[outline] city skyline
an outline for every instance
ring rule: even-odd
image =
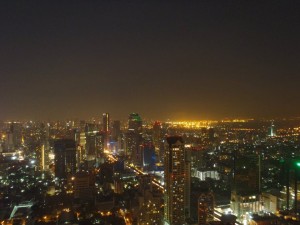
[[[166,2],[153,1],[149,2],[134,1],[130,2],[100,1],[54,2],[12,1],[0,3],[0,23],[2,30],[0,36],[0,102],[1,106],[0,119],[17,119],[48,120],[72,118],[100,118],[103,112],[108,112],[116,119],[127,119],[130,112],[138,112],[142,118],[184,120],[239,118],[262,118],[295,117],[300,115],[300,106],[298,102],[299,65],[300,51],[299,6],[299,2],[275,0],[257,3],[243,2],[182,1]]]

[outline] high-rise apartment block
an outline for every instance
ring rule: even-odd
[[[164,199],[165,199],[164,210],[164,220],[166,224],[179,225],[185,224],[185,220],[189,215],[189,203],[188,199],[190,195],[190,185],[187,183],[190,181],[189,176],[190,176],[188,168],[190,164],[186,159],[185,149],[183,140],[181,136],[168,136],[167,139],[167,143],[165,157],[165,174],[164,178],[165,182]]]

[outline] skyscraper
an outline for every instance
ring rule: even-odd
[[[153,125],[153,142],[155,147],[155,151],[157,156],[157,160],[158,162],[162,162],[163,156],[162,151],[161,151],[163,147],[163,135],[162,124],[160,122],[156,121]]]
[[[188,179],[189,174],[186,173],[187,169],[186,157],[185,153],[184,142],[181,136],[168,136],[167,141],[165,160],[165,174],[164,178],[165,182],[164,199],[165,199],[164,210],[164,220],[166,224],[181,225],[185,223],[185,219],[188,215],[187,195],[189,195],[189,191],[188,189],[190,186],[186,183],[191,179]]]
[[[130,130],[134,130],[135,133],[141,133],[142,131],[142,120],[139,114],[137,113],[132,113],[129,115],[128,124],[128,129]]]
[[[89,161],[94,161],[96,157],[99,157],[99,154],[102,153],[103,149],[103,135],[100,135],[99,128],[96,124],[88,123],[85,127],[85,145],[86,159]]]
[[[259,156],[255,154],[248,154],[246,155],[241,155],[235,156],[234,161],[234,174],[233,187],[231,193],[231,207],[238,217],[242,215],[244,211],[251,212],[256,212],[260,208],[261,204],[259,200],[259,188],[260,190],[259,183],[260,176],[259,165]]]
[[[109,117],[109,113],[103,113],[102,117],[103,121],[103,131],[105,132],[109,132],[109,124],[110,122]]]
[[[69,174],[70,175],[71,175],[75,174],[76,170],[76,148],[75,141],[71,139],[60,139],[55,141],[54,145],[55,161],[55,176],[59,178],[67,178]]]
[[[109,147],[109,137],[110,129],[109,125],[110,127],[109,113],[103,113],[102,118],[103,119],[102,130],[104,138],[104,149],[108,149]]]
[[[132,130],[128,130],[126,134],[126,147],[125,154],[133,163],[138,164],[139,164],[139,154],[140,156],[139,151],[140,145],[142,142],[142,135],[138,133],[136,133]]]
[[[271,137],[275,137],[276,136],[276,132],[274,123],[272,120],[271,125],[269,129],[270,131],[269,136]]]
[[[152,142],[146,142],[145,140],[144,144],[140,145],[141,157],[141,166],[145,169],[149,170],[153,170],[155,165],[155,148]]]
[[[17,149],[17,148],[21,146],[22,140],[22,124],[17,122],[14,122],[10,124],[10,126],[9,130],[7,134],[7,144],[6,144],[8,151],[12,151]]]
[[[129,115],[128,124],[128,130],[126,133],[126,144],[125,155],[135,163],[138,161],[138,155],[139,147],[142,141],[142,121],[140,116],[136,113],[132,113]]]
[[[118,139],[121,133],[121,125],[119,120],[115,120],[114,122],[113,120],[112,131],[112,140],[114,141],[118,141]]]

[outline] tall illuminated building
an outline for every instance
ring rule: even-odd
[[[125,154],[129,160],[130,159],[133,163],[138,164],[139,164],[140,160],[140,145],[142,142],[142,135],[138,133],[136,133],[132,130],[128,130],[126,134],[126,147]]]
[[[9,151],[13,151],[17,149],[17,148],[21,146],[22,140],[22,124],[17,122],[12,122],[11,124],[10,122],[9,132],[8,130],[6,137],[7,135],[6,144],[6,149]]]
[[[55,176],[59,178],[68,178],[68,176],[73,175],[75,174],[76,170],[76,145],[74,140],[70,139],[59,139],[54,142],[55,163]]]
[[[97,132],[98,128],[95,123],[87,123],[85,126],[85,154],[87,161],[91,161],[95,160],[96,156],[96,140],[95,136],[98,131]]]
[[[90,164],[92,164],[92,161],[93,161],[103,153],[104,145],[104,134],[99,132],[99,128],[96,124],[92,123],[87,123],[85,127],[85,138],[83,141],[85,149],[85,154],[87,161],[91,162]]]
[[[102,118],[102,130],[104,137],[104,148],[107,149],[109,148],[109,140],[110,126],[109,128],[110,124],[109,113],[103,113]]]
[[[249,154],[245,155],[241,155],[235,156],[234,163],[234,168],[233,187],[231,193],[231,208],[239,218],[245,211],[250,212],[257,212],[260,208],[261,204],[259,200],[260,188],[260,177],[259,160],[259,156],[255,154]]]
[[[272,120],[271,125],[269,129],[270,131],[269,136],[271,137],[275,137],[276,136],[276,132],[274,123]]]
[[[130,130],[134,130],[135,133],[141,133],[142,131],[142,120],[139,114],[137,113],[132,113],[129,115],[128,124],[128,129]]]
[[[135,163],[137,163],[139,159],[139,147],[142,142],[142,120],[138,113],[132,113],[129,115],[128,122],[128,129],[126,133],[126,145],[125,154],[129,159]]]
[[[163,149],[163,135],[162,124],[160,122],[156,121],[153,125],[153,143],[155,147],[155,152],[157,156],[157,161],[160,162],[163,160],[162,147]]]
[[[45,145],[42,145],[40,149],[40,154],[39,152],[40,156],[39,161],[39,165],[41,170],[44,171],[46,166],[44,165],[46,165],[45,158]]]
[[[174,225],[179,225],[185,224],[185,220],[189,215],[189,203],[188,199],[190,195],[190,185],[187,183],[190,181],[189,176],[188,168],[189,164],[186,159],[185,149],[184,144],[182,137],[178,136],[168,136],[164,162],[164,169],[165,167],[164,176],[164,180],[165,184],[164,191],[164,218],[165,224]]]
[[[109,113],[103,113],[102,118],[103,131],[105,132],[109,132],[109,126],[110,122],[109,117]]]

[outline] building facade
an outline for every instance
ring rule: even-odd
[[[59,178],[67,178],[69,174],[70,175],[74,175],[76,171],[76,145],[74,140],[70,139],[60,139],[55,141],[54,145],[55,161],[55,176]]]
[[[188,178],[186,157],[185,153],[184,142],[181,136],[168,136],[166,144],[165,167],[165,173],[164,180],[165,184],[164,197],[165,202],[164,207],[164,220],[165,224],[179,225],[185,224],[185,220],[189,215],[189,201],[187,201],[189,194],[189,187],[191,186],[186,183],[191,179]]]

